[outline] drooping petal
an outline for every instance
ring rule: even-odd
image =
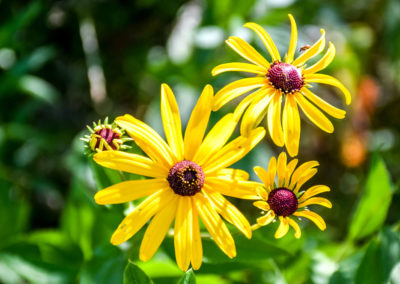
[[[94,197],[96,204],[118,204],[127,202],[135,200],[142,197],[148,196],[162,189],[170,187],[169,186],[165,178],[160,179],[135,180],[127,181],[118,183],[114,185],[108,187],[96,193]]]
[[[298,104],[306,116],[316,125],[324,131],[328,133],[332,133],[334,131],[334,127],[330,120],[320,111],[306,99],[302,95],[297,93],[296,95],[295,93],[295,98]]]
[[[231,258],[236,257],[236,250],[234,241],[231,234],[219,215],[214,209],[206,198],[200,194],[196,194],[193,198],[196,207],[198,211],[200,217],[203,223],[213,238],[216,243],[225,254]]]
[[[284,136],[282,128],[281,117],[281,112],[282,96],[279,91],[276,91],[273,97],[272,101],[269,105],[268,110],[267,122],[268,128],[271,138],[276,145],[280,147],[284,146]]]
[[[161,112],[164,130],[168,143],[170,146],[176,157],[176,162],[183,160],[184,154],[184,147],[182,135],[181,123],[179,109],[174,95],[170,87],[166,84],[162,84],[161,89]]]
[[[300,203],[306,200],[311,197],[316,195],[320,193],[327,192],[331,191],[329,190],[331,189],[327,186],[323,185],[316,185],[306,190],[303,194],[298,200],[299,204]]]
[[[139,256],[140,260],[144,261],[148,261],[155,253],[161,244],[166,235],[175,216],[177,206],[176,197],[175,201],[168,204],[163,208],[154,216],[146,230],[140,247]]]
[[[301,202],[299,202],[298,208],[300,208],[313,204],[320,205],[328,208],[332,208],[332,203],[328,200],[326,198],[318,197],[313,197]]]
[[[126,131],[134,140],[137,145],[154,161],[162,163],[165,167],[170,168],[174,163],[173,159],[174,155],[171,150],[167,143],[150,127],[145,123],[137,119],[130,115],[126,115],[115,118],[117,125],[126,130]]]
[[[280,224],[276,232],[275,233],[275,238],[279,239],[286,235],[289,229],[289,223],[287,217],[279,216]]]
[[[288,15],[291,23],[291,35],[290,42],[286,59],[286,63],[291,63],[293,60],[297,44],[297,28],[296,23],[292,15],[290,14]]]
[[[294,172],[291,178],[289,188],[293,189],[300,178],[311,169],[318,166],[320,164],[316,161],[311,161],[304,163],[297,168]]]
[[[174,234],[174,242],[176,262],[181,270],[187,271],[190,263],[191,258],[192,244],[192,227],[193,215],[191,197],[187,196],[180,196],[178,199],[176,214]]]
[[[329,41],[329,46],[326,53],[320,60],[310,67],[303,70],[303,74],[310,74],[315,73],[324,69],[331,63],[335,56],[335,49],[334,45],[330,42]]]
[[[283,113],[283,128],[285,144],[288,151],[289,155],[293,157],[297,155],[298,153],[300,137],[301,128],[300,123],[300,118],[299,113],[295,99],[292,95],[286,96],[286,100]]]
[[[256,207],[264,211],[266,211],[270,210],[270,207],[268,203],[264,201],[256,201],[252,204]]]
[[[231,136],[238,122],[234,119],[234,115],[230,112],[217,122],[209,132],[205,138],[203,142],[197,150],[193,160],[200,165],[207,163],[213,155],[222,148]]]
[[[235,98],[248,92],[255,89],[260,88],[266,85],[267,79],[264,77],[254,77],[250,78],[246,78],[235,81],[227,85],[220,90],[215,94],[213,106],[213,111],[217,111],[219,109],[224,105]]]
[[[345,97],[345,102],[348,106],[351,102],[351,95],[350,93],[344,85],[335,78],[329,75],[323,74],[311,74],[303,76],[305,77],[305,82],[307,83],[311,82],[318,83],[326,84],[334,86],[340,89],[343,93]]]
[[[321,31],[321,36],[319,40],[313,45],[299,56],[294,60],[292,64],[295,66],[299,67],[303,65],[306,61],[312,58],[317,55],[324,49],[325,45],[325,32],[322,28]]]
[[[238,121],[239,121],[246,108],[250,105],[253,101],[261,99],[263,96],[264,98],[264,92],[269,89],[271,88],[267,87],[263,87],[258,90],[254,92],[253,92],[244,98],[237,106],[234,111],[234,119]]]
[[[220,150],[204,165],[203,169],[205,174],[210,174],[221,169],[231,165],[239,160],[243,157],[257,145],[265,135],[265,131],[261,126],[251,131],[250,135],[247,137],[240,136],[227,144]]]
[[[245,216],[232,204],[225,198],[219,193],[214,191],[209,191],[205,189],[203,191],[205,197],[209,199],[213,205],[217,212],[219,214],[227,221],[233,225],[239,230],[248,238],[250,239],[252,235],[252,231],[249,223]]]
[[[252,29],[261,39],[271,56],[273,62],[274,61],[280,61],[281,59],[280,55],[276,46],[271,38],[265,29],[264,29],[259,25],[255,23],[247,23],[243,26]]]
[[[283,182],[286,175],[287,156],[285,152],[281,152],[279,156],[278,155],[277,166],[278,183],[278,187],[282,187],[284,184]]]
[[[99,164],[105,167],[113,169],[127,172],[150,177],[158,177],[165,178],[168,174],[168,170],[164,167],[154,162],[150,159],[146,157],[140,155],[118,151],[101,151],[103,152],[96,153],[93,157],[94,161]]]
[[[196,105],[193,110],[186,128],[184,139],[184,158],[188,160],[192,160],[196,152],[200,146],[203,140],[204,134],[206,130],[210,115],[212,106],[213,96],[213,88],[208,84],[204,89]]]
[[[308,218],[310,220],[322,231],[326,229],[326,224],[322,217],[316,213],[311,211],[306,211],[297,211],[292,214],[295,216]]]
[[[198,270],[202,264],[203,252],[201,239],[199,223],[199,217],[197,208],[193,199],[191,199],[192,205],[192,212],[193,210],[192,218],[193,216],[192,225],[192,249],[191,253],[192,257],[191,261],[193,269]]]
[[[317,169],[313,168],[303,172],[302,176],[298,179],[296,185],[293,190],[293,191],[296,195],[297,193],[300,189],[302,185],[310,179],[317,173]]]
[[[298,161],[298,159],[292,159],[288,164],[286,170],[286,172],[284,180],[285,180],[284,187],[288,188],[290,183],[290,179],[294,170],[297,165]]]
[[[124,242],[133,236],[137,231],[141,229],[146,222],[154,215],[158,212],[168,204],[174,202],[173,200],[176,196],[170,189],[166,189],[157,192],[150,196],[137,207],[127,216],[123,220],[118,227],[114,233],[111,238],[111,243],[114,245],[118,245]]]
[[[292,226],[295,231],[295,238],[299,239],[301,236],[301,230],[299,226],[296,221],[295,221],[291,218],[289,217],[287,218],[290,226]]]
[[[265,75],[268,71],[269,70],[265,67],[260,67],[262,66],[247,63],[231,62],[233,63],[229,63],[221,64],[212,69],[212,75],[215,76],[224,72],[233,71],[247,72],[256,74],[261,75]]]
[[[250,45],[247,42],[240,38],[235,36],[230,36],[226,42],[235,52],[236,52],[245,59],[263,68],[269,68],[270,64],[263,56]]]
[[[222,177],[228,179],[239,180],[246,181],[249,179],[249,175],[246,171],[238,169],[229,168],[225,168],[218,171],[217,174],[218,177]]]
[[[227,196],[235,197],[235,198],[255,200],[259,199],[259,196],[257,192],[257,188],[262,186],[262,184],[254,182],[248,181],[242,181],[226,179],[220,178],[210,177],[206,179],[206,184],[205,182],[204,187],[210,191],[215,191]]]
[[[261,96],[253,100],[252,104],[249,107],[246,111],[242,119],[242,122],[240,127],[240,131],[242,135],[247,137],[250,134],[251,130],[258,126],[263,118],[265,117],[267,109],[272,97],[273,89],[268,89],[263,92]]]
[[[303,95],[313,103],[328,114],[338,119],[342,119],[345,117],[346,111],[340,109],[335,107],[328,103],[324,100],[317,96],[309,90],[307,88],[303,88],[302,91]]]
[[[275,214],[273,210],[269,210],[264,216],[257,218],[257,224],[261,226],[263,226],[267,225],[272,222],[275,218]]]

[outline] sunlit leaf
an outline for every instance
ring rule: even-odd
[[[147,276],[145,272],[137,266],[137,265],[130,261],[128,261],[128,263],[125,268],[124,272],[124,276],[123,283],[126,284],[148,284],[153,283],[151,279]]]
[[[192,269],[189,269],[182,277],[179,281],[178,284],[196,284],[196,280],[195,275]]]

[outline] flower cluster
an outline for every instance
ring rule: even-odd
[[[183,270],[201,268],[203,253],[200,229],[200,220],[218,246],[228,257],[233,258],[236,254],[235,242],[225,222],[231,223],[249,239],[252,235],[252,231],[277,219],[279,224],[274,237],[280,238],[287,234],[291,226],[294,230],[294,237],[300,238],[301,230],[294,217],[303,217],[312,221],[322,231],[327,227],[321,216],[308,209],[308,205],[319,205],[331,208],[332,204],[326,199],[315,195],[331,190],[326,185],[316,185],[302,191],[302,186],[317,173],[318,162],[310,161],[297,166],[298,159],[289,160],[285,152],[280,153],[278,159],[271,156],[267,170],[257,166],[254,170],[262,182],[250,181],[248,172],[229,167],[241,159],[263,139],[267,129],[272,140],[277,146],[284,147],[292,158],[298,154],[300,135],[299,107],[307,118],[323,130],[330,133],[334,130],[331,122],[322,111],[336,118],[344,118],[346,112],[329,104],[310,90],[314,82],[338,87],[344,93],[346,105],[351,101],[350,93],[338,80],[328,75],[318,73],[330,64],[335,55],[335,46],[330,42],[326,53],[314,64],[309,67],[305,63],[323,51],[325,44],[325,31],[321,30],[322,35],[314,45],[302,49],[300,55],[295,59],[297,36],[297,28],[293,17],[289,15],[292,32],[288,51],[283,60],[269,34],[260,26],[254,23],[244,24],[260,37],[271,57],[269,62],[245,41],[237,37],[231,37],[226,41],[229,46],[250,63],[239,62],[222,64],[212,70],[213,76],[228,71],[241,71],[251,73],[255,76],[230,83],[215,94],[210,84],[205,87],[192,112],[184,134],[175,95],[167,84],[161,85],[161,114],[166,141],[148,125],[130,115],[118,116],[112,126],[107,123],[95,125],[86,140],[90,148],[97,153],[93,157],[95,162],[105,167],[147,177],[147,179],[124,181],[99,191],[94,197],[97,204],[119,204],[147,197],[133,211],[126,216],[112,236],[111,244],[118,245],[128,240],[148,223],[139,251],[139,258],[143,261],[149,260],[156,252],[173,223],[175,254],[178,266]],[[227,200],[225,196],[251,200],[264,213],[253,227],[239,209]],[[211,112],[217,110],[235,98],[244,94],[248,94],[237,106],[234,112],[225,115],[206,133]],[[145,154],[139,154],[124,151],[122,133],[127,134]],[[230,140],[240,120],[240,136]],[[266,127],[258,126],[266,116]]]

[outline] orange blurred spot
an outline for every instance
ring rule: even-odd
[[[341,150],[341,159],[343,163],[348,167],[357,167],[365,161],[367,152],[365,138],[361,135],[355,132],[346,134],[343,142]]]

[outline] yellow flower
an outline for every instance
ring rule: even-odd
[[[308,218],[317,225],[320,230],[325,230],[326,224],[320,215],[307,209],[308,205],[316,204],[329,208],[333,207],[330,201],[321,197],[315,197],[317,194],[330,191],[330,188],[324,185],[316,185],[304,191],[299,191],[303,184],[317,173],[316,167],[320,164],[316,161],[310,161],[303,164],[296,168],[298,160],[294,159],[287,163],[287,156],[283,151],[276,162],[275,157],[271,157],[267,171],[260,167],[254,167],[255,172],[265,185],[265,189],[258,189],[262,201],[255,201],[253,205],[266,212],[264,216],[258,218],[257,222],[260,227],[268,224],[278,217],[280,224],[275,234],[275,238],[282,238],[288,231],[290,226],[294,228],[296,238],[300,238],[301,231],[299,226],[292,216]],[[275,177],[277,174],[277,185],[275,185]]]
[[[117,151],[107,151],[96,154],[93,159],[101,165],[110,168],[153,178],[152,179],[125,181],[100,191],[95,196],[95,201],[99,204],[112,204],[128,202],[145,196],[149,196],[124,219],[112,236],[111,243],[115,245],[121,244],[130,238],[152,218],[145,232],[140,249],[139,256],[142,261],[146,261],[153,256],[167,233],[172,222],[175,218],[174,233],[175,254],[178,266],[183,270],[187,270],[191,262],[193,269],[199,269],[202,261],[202,246],[200,234],[199,217],[214,240],[224,253],[233,258],[236,254],[234,241],[221,217],[234,225],[247,237],[251,238],[251,229],[247,220],[239,210],[222,195],[245,199],[257,199],[257,194],[254,189],[258,183],[247,181],[249,177],[247,172],[227,167],[245,156],[265,135],[265,130],[261,127],[253,130],[248,137],[239,137],[227,143],[237,124],[233,114],[228,114],[218,121],[203,140],[211,112],[213,97],[213,88],[207,84],[192,113],[183,139],[179,111],[173,92],[167,85],[163,84],[161,90],[161,112],[164,129],[168,144],[149,126],[129,115],[118,117],[115,122],[128,133],[147,156]]]
[[[256,32],[271,55],[272,62],[269,62],[245,41],[238,37],[231,36],[226,42],[231,48],[245,59],[252,63],[229,63],[219,65],[212,70],[213,76],[228,71],[241,71],[255,74],[255,77],[241,79],[229,84],[216,93],[213,111],[217,110],[230,101],[243,94],[251,92],[237,107],[234,115],[239,118],[247,107],[241,125],[241,133],[246,136],[267,114],[267,124],[271,138],[275,144],[281,147],[285,145],[290,155],[295,157],[298,153],[300,134],[300,120],[298,106],[311,121],[323,130],[329,133],[333,132],[334,128],[331,122],[318,108],[338,119],[344,118],[346,112],[331,105],[310,91],[311,83],[322,83],[337,87],[344,93],[346,104],[350,104],[351,96],[348,90],[336,79],[331,76],[317,73],[329,65],[335,56],[335,46],[329,42],[329,46],[325,55],[313,65],[309,67],[305,65],[307,61],[320,53],[325,48],[325,31],[321,29],[322,35],[317,42],[302,53],[294,60],[297,41],[297,28],[293,16],[289,14],[292,32],[288,51],[283,62],[274,43],[268,33],[260,26],[254,23],[246,23],[244,26]],[[285,102],[282,111],[282,100]]]

